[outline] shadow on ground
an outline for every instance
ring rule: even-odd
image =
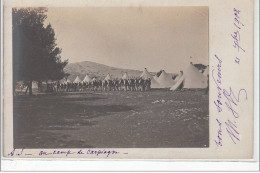
[[[109,116],[115,113],[129,111],[135,109],[131,106],[121,105],[88,105],[88,102],[98,101],[98,100],[106,98],[98,97],[67,97],[56,95],[52,96],[48,95],[43,95],[39,96],[18,96],[14,97],[14,148],[51,148],[62,147],[65,145],[70,148],[76,147],[93,147],[87,144],[83,141],[69,140],[69,135],[64,135],[60,136],[51,132],[57,130],[76,130],[82,126],[91,126],[95,125],[95,121],[90,121],[90,119],[96,118],[102,116]]]

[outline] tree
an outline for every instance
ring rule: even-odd
[[[195,67],[199,70],[205,71],[204,70],[208,67],[202,64],[194,64]]]
[[[161,70],[155,74],[157,75],[155,76],[159,77],[161,74],[163,70]]]
[[[13,79],[14,89],[17,81],[23,81],[27,85],[29,90],[29,94],[32,94],[32,82],[37,81],[39,82],[49,80],[53,80],[53,81],[62,79],[66,74],[63,69],[67,64],[69,60],[62,61],[60,55],[62,50],[57,46],[56,42],[55,33],[51,25],[44,26],[44,22],[47,17],[46,13],[48,9],[44,8],[24,8],[18,9],[14,8],[12,12],[13,21],[13,28],[12,26],[13,34]]]

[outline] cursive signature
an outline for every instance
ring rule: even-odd
[[[247,91],[244,89],[240,89],[237,94],[234,94],[234,93],[231,87],[230,86],[229,91],[223,89],[223,94],[227,100],[225,103],[227,108],[231,111],[234,118],[239,118],[239,114],[236,110],[235,107],[239,105],[238,104],[240,101],[241,94],[243,93],[245,99],[247,100]],[[240,141],[239,136],[239,132],[237,124],[236,126],[236,121],[233,121],[229,120],[225,122],[226,128],[226,130],[229,136],[233,142],[235,145],[237,141]]]
[[[227,110],[230,110],[235,118],[238,118],[239,116],[238,112],[237,112],[233,106],[238,106],[238,104],[240,100],[240,96],[243,92],[245,96],[246,101],[247,99],[247,91],[244,89],[240,89],[237,95],[233,94],[235,93],[233,92],[231,87],[230,86],[229,91],[228,91],[224,89],[223,88],[223,93],[224,97],[228,100],[225,103],[227,108],[229,109]]]
[[[233,142],[235,145],[236,143],[236,141],[240,141],[239,136],[238,128],[235,121],[232,122],[229,120],[225,122],[226,128],[226,130],[229,136]]]

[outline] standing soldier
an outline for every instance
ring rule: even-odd
[[[206,94],[208,94],[209,90],[209,74],[207,74],[207,87],[205,93]]]
[[[128,80],[124,79],[124,87],[125,91],[127,91],[129,86],[128,85]]]
[[[149,90],[151,89],[151,79],[150,78],[148,79],[147,90]]]
[[[122,91],[124,86],[124,80],[122,79],[120,79],[119,83],[120,91]]]

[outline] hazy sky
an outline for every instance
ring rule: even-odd
[[[49,8],[47,15],[49,16],[46,21],[52,25],[55,31],[58,46],[62,48],[62,59],[69,59],[69,63],[84,61],[91,61],[115,67],[143,70],[144,66],[150,71],[157,71],[164,69],[168,72],[177,72],[184,69],[190,61],[190,55],[194,63],[208,64],[208,7],[147,7],[143,8],[133,7],[87,7],[83,8]]]

